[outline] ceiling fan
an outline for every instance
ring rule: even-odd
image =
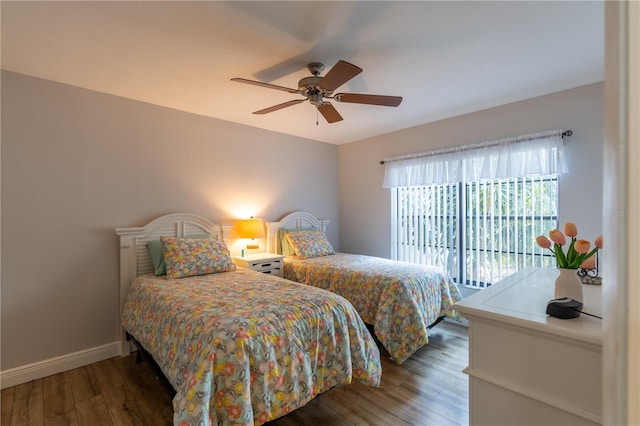
[[[334,95],[333,91],[360,73],[362,69],[345,61],[341,60],[322,77],[320,75],[325,67],[322,63],[314,62],[308,64],[307,68],[313,76],[302,78],[298,83],[298,89],[291,88],[242,78],[234,78],[230,80],[234,81],[287,92],[304,96],[304,99],[296,99],[253,112],[253,114],[266,114],[301,103],[307,100],[321,113],[328,123],[334,123],[344,119],[327,99],[332,99],[339,102],[354,103],[396,107],[402,102],[402,97],[351,93],[338,93]]]

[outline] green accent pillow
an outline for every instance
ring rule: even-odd
[[[166,275],[166,266],[162,250],[162,245],[159,237],[158,239],[151,240],[146,243],[146,246],[154,266],[154,274],[157,276]],[[201,234],[185,237],[192,239],[207,239],[212,237],[208,234]]]

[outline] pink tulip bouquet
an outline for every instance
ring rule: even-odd
[[[598,250],[602,248],[602,235],[598,236],[594,243],[595,247],[591,250],[591,243],[583,239],[577,239],[577,228],[575,224],[571,222],[566,222],[564,229],[564,235],[560,230],[556,229],[549,232],[549,238],[543,235],[538,236],[536,239],[537,244],[544,249],[548,249],[554,254],[559,268],[572,269],[577,269],[588,259],[597,253]],[[565,254],[563,248],[567,242],[567,236],[571,239],[568,249]]]

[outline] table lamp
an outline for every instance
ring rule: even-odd
[[[252,239],[247,245],[246,250],[259,249],[259,242],[255,241],[256,238],[264,238],[265,232],[264,223],[262,219],[252,217],[249,219],[243,220],[238,223],[237,229],[239,237],[245,239]]]

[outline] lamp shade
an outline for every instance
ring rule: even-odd
[[[263,238],[265,235],[264,221],[261,219],[252,218],[250,219],[243,220],[238,223],[237,228],[238,234],[240,238]]]

